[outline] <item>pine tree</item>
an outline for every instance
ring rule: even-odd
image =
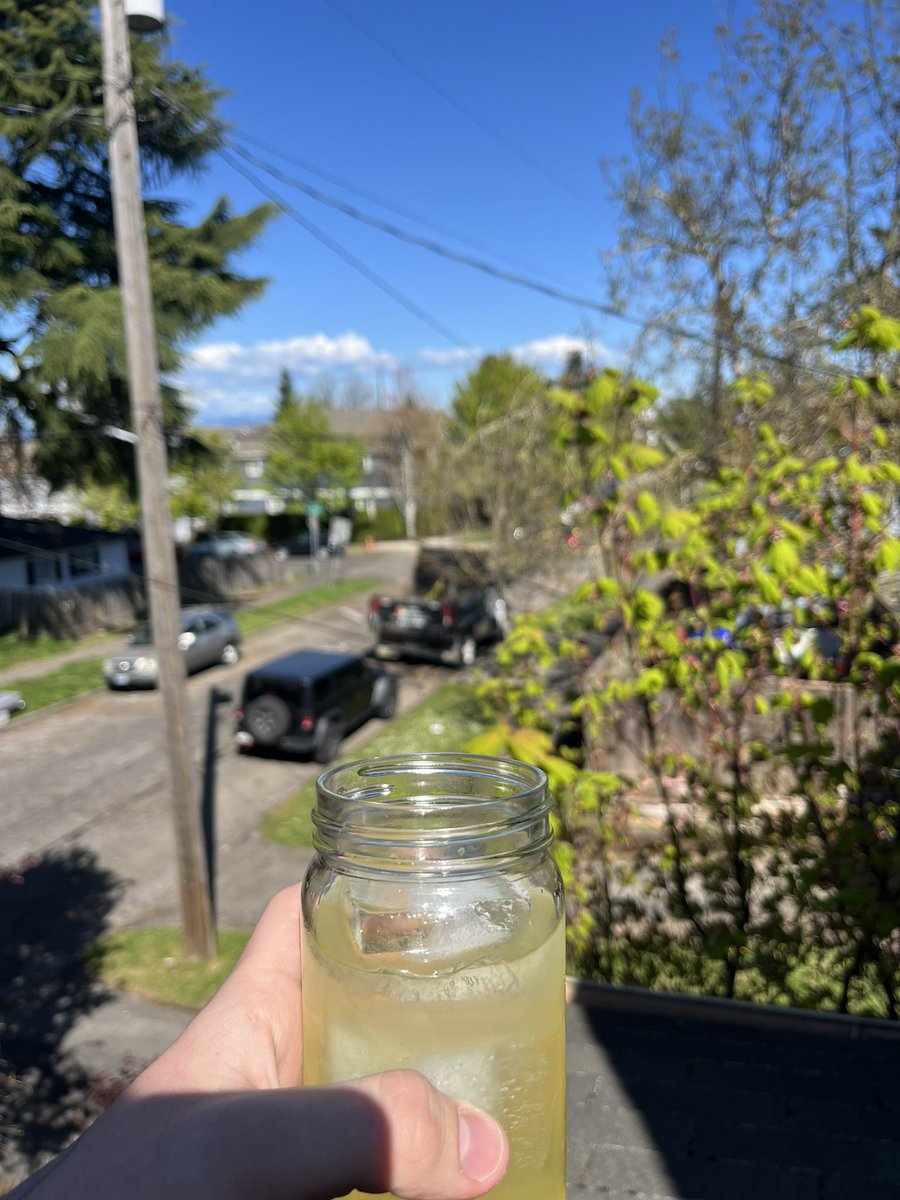
[[[283,366],[280,373],[278,387],[278,397],[275,414],[276,418],[284,413],[296,398],[293,386],[292,378],[289,369]]]
[[[133,479],[133,453],[127,444],[90,432],[105,425],[129,427],[124,339],[111,208],[101,82],[101,49],[93,2],[79,0],[0,0],[0,424],[9,436],[32,429],[38,441],[37,467],[53,486]],[[220,317],[233,314],[262,291],[265,281],[236,275],[232,259],[255,238],[272,214],[267,205],[235,216],[223,197],[195,226],[181,220],[181,204],[156,192],[177,174],[197,174],[223,140],[224,128],[214,114],[219,95],[200,71],[166,57],[164,38],[132,38],[134,86],[146,192],[145,205],[162,377],[167,380],[176,374],[187,343]],[[174,387],[165,383],[163,394],[166,426],[174,435],[185,428],[190,413]]]

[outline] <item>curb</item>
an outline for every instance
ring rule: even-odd
[[[4,727],[4,731],[20,728],[44,717],[58,713],[106,692],[106,686],[102,685],[77,694],[71,697],[37,709],[22,711],[21,715],[13,717],[11,721]]]

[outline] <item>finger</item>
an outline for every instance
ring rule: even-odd
[[[198,1090],[231,1092],[242,1088],[267,1088],[297,1085],[301,1069],[300,990],[300,887],[296,884],[278,893],[268,904],[235,967],[218,992],[170,1048],[145,1071],[131,1087],[136,1096],[188,1093]]]
[[[214,1143],[227,1154],[226,1177],[238,1185],[231,1194],[242,1197],[267,1196],[273,1200],[344,1195],[354,1189],[377,1194],[387,1192],[413,1200],[475,1200],[502,1179],[508,1163],[508,1144],[501,1126],[489,1115],[440,1093],[419,1073],[403,1070],[367,1077],[345,1085],[276,1090],[257,1094],[216,1098]]]
[[[268,903],[235,967],[230,979],[241,979],[260,970],[272,970],[287,974],[294,980],[300,979],[300,885],[296,884],[282,890]]]

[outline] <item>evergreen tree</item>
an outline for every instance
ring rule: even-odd
[[[81,0],[0,0],[0,422],[8,434],[32,427],[38,439],[36,466],[53,486],[133,480],[133,449],[126,443],[91,433],[92,428],[129,425],[124,339],[111,206],[101,84],[101,49],[93,2]],[[147,197],[145,204],[161,373],[168,380],[177,372],[185,344],[222,316],[231,315],[261,292],[265,281],[236,275],[232,259],[257,235],[272,213],[266,206],[235,216],[222,198],[196,226],[181,220],[181,204],[156,194],[158,187],[180,174],[196,174],[223,140],[223,127],[214,114],[219,95],[200,71],[165,57],[165,39],[132,39],[135,100]],[[174,434],[186,426],[188,411],[172,385],[163,385],[166,427]]]
[[[280,373],[278,387],[278,398],[276,406],[275,415],[276,419],[285,412],[291,403],[297,398],[293,386],[292,378],[289,370],[284,366]]]

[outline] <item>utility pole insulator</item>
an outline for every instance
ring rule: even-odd
[[[168,761],[184,931],[187,953],[205,959],[216,953],[209,884],[199,810],[199,788],[195,783],[189,747],[184,657],[180,648],[180,595],[169,501],[167,452],[160,394],[155,321],[142,197],[139,150],[131,78],[131,60],[124,0],[100,0],[105,110],[109,137],[110,179],[124,321],[132,422],[141,509],[145,584],[157,657],[165,743],[164,754]]]

